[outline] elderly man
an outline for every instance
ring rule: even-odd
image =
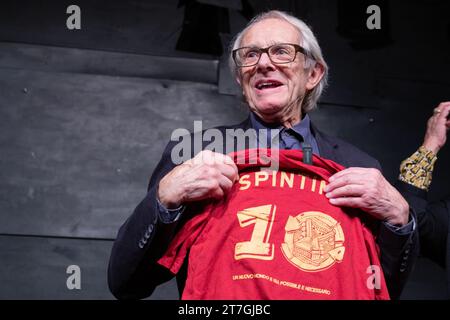
[[[379,162],[348,143],[321,133],[311,122],[308,114],[315,106],[326,84],[328,69],[317,41],[310,28],[299,19],[278,11],[270,11],[254,18],[234,40],[230,56],[230,64],[250,110],[249,118],[239,125],[217,128],[223,132],[227,129],[279,129],[279,149],[300,149],[303,143],[308,144],[315,155],[328,159],[347,167],[330,178],[324,192],[333,206],[357,208],[379,221],[377,242],[381,250],[381,262],[391,298],[398,297],[411,269],[416,250],[415,222],[406,201],[381,175]],[[110,289],[117,298],[141,298],[150,295],[156,286],[174,276],[157,263],[184,222],[187,212],[200,201],[207,199],[222,199],[230,190],[239,177],[237,168],[231,157],[204,150],[178,166],[172,162],[171,153],[175,143],[169,142],[150,180],[147,195],[120,229],[112,251],[108,272]],[[184,288],[187,266],[185,265],[177,277],[180,293]]]
[[[427,194],[431,184],[434,165],[437,160],[437,155],[446,142],[448,130],[450,129],[450,102],[443,102],[434,110],[433,114],[428,121],[427,128],[423,143],[420,148],[409,157],[403,161],[400,167],[399,181],[396,185],[398,189],[413,208],[417,214],[421,247],[421,254],[429,258],[437,263],[444,268],[446,268],[447,274],[448,297],[450,297],[450,247],[449,240],[450,194],[437,201],[429,202],[427,198]]]

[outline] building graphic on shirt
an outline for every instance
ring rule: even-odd
[[[307,272],[315,272],[324,270],[343,260],[345,251],[344,243],[345,239],[342,228],[338,222],[328,215],[321,212],[313,211],[301,213],[295,217],[289,216],[288,220],[285,227],[285,235],[284,242],[281,247],[283,253],[287,260],[300,269]]]

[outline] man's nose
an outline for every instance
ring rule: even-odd
[[[258,62],[258,68],[265,69],[273,69],[275,68],[272,62],[269,57],[269,56],[267,52],[262,52],[260,58]]]

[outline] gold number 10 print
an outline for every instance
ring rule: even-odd
[[[295,217],[289,216],[285,226],[285,236],[284,241],[281,245],[281,249],[285,257],[292,263],[301,269],[307,271],[318,271],[328,268],[336,262],[342,262],[345,250],[344,244],[345,238],[343,230],[339,222],[330,216],[324,213],[316,211],[301,212]],[[238,242],[235,246],[234,256],[235,260],[245,259],[274,260],[274,244],[269,242],[277,208],[274,204],[249,208],[236,212],[240,227],[244,228],[254,224],[250,241]]]

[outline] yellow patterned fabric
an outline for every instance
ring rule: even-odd
[[[426,149],[425,147],[421,146],[415,153],[408,158],[403,161],[400,166],[400,171],[399,180],[403,181],[416,187],[428,191],[432,180],[432,174],[437,157],[432,151]]]

